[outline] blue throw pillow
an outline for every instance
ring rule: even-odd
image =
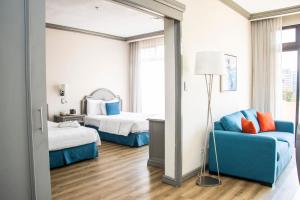
[[[257,132],[260,132],[260,128],[257,118],[257,111],[254,109],[247,109],[249,110],[245,110],[241,111],[246,118],[247,119],[253,122],[253,123],[255,127]]]
[[[116,115],[120,114],[120,102],[114,102],[110,103],[107,103],[105,104],[106,108],[107,115]]]
[[[224,130],[224,129],[220,121],[216,121],[215,123],[214,121],[214,130]]]
[[[222,124],[223,128],[227,131],[242,132],[242,130],[241,119],[245,116],[240,112],[236,112],[229,115],[225,116],[220,119],[220,121]]]

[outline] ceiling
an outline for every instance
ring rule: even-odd
[[[153,32],[162,31],[164,27],[163,19],[159,17],[148,14],[107,0],[46,0],[46,22],[49,23],[97,32],[126,38]]]
[[[296,6],[300,5],[300,0],[232,0],[247,11],[252,14],[262,12],[280,9]]]

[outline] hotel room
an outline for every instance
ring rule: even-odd
[[[272,199],[300,200],[300,122],[300,4],[299,0],[92,0],[2,0],[0,4],[0,90],[2,94],[0,104],[0,199],[29,200],[59,200],[78,199],[82,200],[115,199],[196,199],[228,200],[235,199],[255,200]]]
[[[101,142],[108,141],[104,147],[108,148],[110,144],[117,144],[129,147],[141,147],[149,144],[150,139],[149,126],[149,119],[159,117],[163,119],[165,110],[164,35],[164,22],[162,17],[125,6],[119,3],[104,0],[95,0],[91,1],[79,0],[75,2],[68,0],[46,0],[46,75],[47,85],[48,127],[50,158],[50,168],[54,169],[82,161],[97,158],[101,159]]]

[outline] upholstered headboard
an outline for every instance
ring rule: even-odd
[[[119,99],[121,108],[122,111],[122,98],[121,100],[120,96],[116,95],[111,91],[109,89],[101,88],[96,90],[89,95],[84,97],[84,98],[81,102],[81,114],[87,114],[87,99],[102,100],[107,101],[112,100],[116,98]]]

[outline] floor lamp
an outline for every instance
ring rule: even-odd
[[[214,131],[214,124],[212,114],[211,104],[212,100],[213,82],[214,76],[219,76],[225,73],[225,64],[224,54],[220,52],[198,52],[196,55],[195,75],[204,75],[206,83],[206,89],[208,97],[207,113],[206,126],[203,144],[204,148],[201,153],[202,155],[201,166],[197,181],[197,185],[202,186],[213,186],[220,185],[221,181],[219,171],[219,165],[217,153],[217,148]],[[206,171],[207,149],[208,143],[208,139],[210,131],[209,129],[210,125],[212,128],[212,135],[213,139],[215,156],[217,169],[217,178],[207,175],[205,175]]]

